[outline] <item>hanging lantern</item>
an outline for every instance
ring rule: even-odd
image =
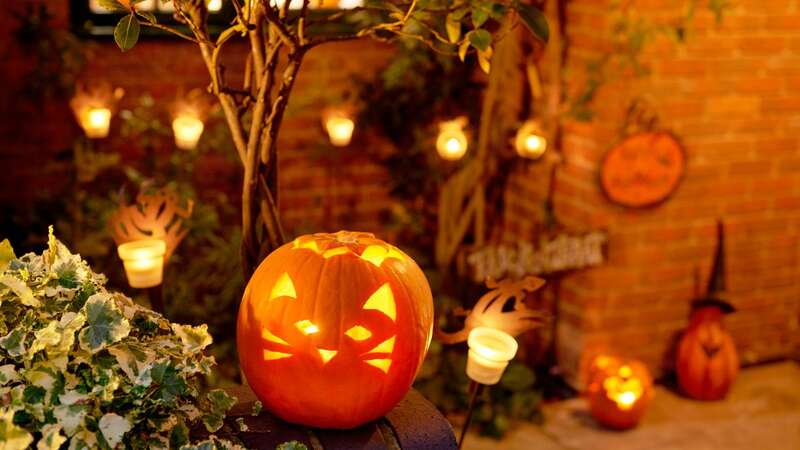
[[[520,128],[517,133],[515,140],[515,146],[517,154],[522,157],[535,160],[540,158],[547,149],[547,140],[544,136],[540,122],[536,120],[527,120]]]
[[[614,429],[628,429],[636,426],[645,413],[654,395],[652,377],[644,364],[638,361],[624,361],[619,358],[608,356],[599,356],[594,361],[590,370],[587,394],[591,414],[599,423]]]
[[[386,414],[405,396],[424,358],[432,335],[433,307],[430,289],[422,271],[407,254],[367,233],[341,231],[333,234],[322,233],[302,236],[274,251],[259,266],[249,281],[240,306],[237,327],[237,346],[242,369],[251,388],[269,410],[284,420],[314,427],[346,429],[356,427]]]
[[[332,108],[325,111],[323,115],[323,124],[328,134],[331,144],[338,147],[348,146],[351,141],[355,125],[351,115],[346,108]]]
[[[79,124],[88,138],[93,139],[102,139],[109,135],[111,119],[116,108],[117,102],[124,96],[124,90],[120,88],[114,89],[107,83],[100,83],[87,90],[82,86],[78,86],[75,94],[70,103],[71,108]]]
[[[444,121],[439,124],[439,133],[436,142],[436,148],[440,157],[449,161],[453,161],[461,159],[465,154],[468,148],[468,139],[463,129],[467,124],[467,118],[463,116],[449,121]]]
[[[466,372],[470,379],[485,385],[493,385],[498,383],[510,361],[515,356],[518,349],[517,341],[509,334],[494,328],[484,327],[478,327],[471,330],[468,339],[469,351]]]

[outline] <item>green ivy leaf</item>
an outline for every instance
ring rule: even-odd
[[[481,51],[487,51],[491,44],[492,39],[491,34],[486,30],[480,29],[469,32],[467,36],[469,41],[472,46]]]
[[[156,392],[156,397],[161,399],[168,403],[174,401],[176,397],[180,396],[186,393],[187,388],[184,380],[180,377],[175,368],[171,367],[168,362],[162,362],[154,365],[151,370],[151,375],[153,382],[160,386]]]
[[[534,6],[515,1],[514,6],[524,23],[534,36],[546,44],[549,39],[549,26],[546,18],[542,11],[535,7]]]
[[[208,431],[212,433],[215,432],[221,428],[223,424],[223,420],[227,412],[236,403],[237,398],[229,395],[225,392],[219,389],[208,391],[207,397],[211,407],[209,412],[203,417],[203,421]]]
[[[110,295],[96,294],[89,298],[84,306],[86,317],[87,327],[80,332],[79,339],[81,347],[89,352],[94,353],[128,336],[130,329],[130,325],[115,304],[113,299]]]
[[[18,426],[13,423],[14,414],[14,410],[10,409],[6,410],[4,408],[0,414],[0,443],[2,443],[2,448],[6,450],[22,450],[27,449],[29,445],[33,442],[33,436],[24,429]]]
[[[98,423],[98,427],[103,437],[112,449],[116,447],[122,440],[124,435],[131,429],[131,425],[127,419],[114,413],[107,413],[101,417]]]
[[[184,351],[188,353],[196,353],[202,350],[206,347],[211,344],[213,340],[211,336],[208,332],[208,328],[206,324],[194,327],[187,325],[172,324],[172,330],[180,339],[182,343]]]
[[[125,52],[130,50],[137,44],[140,32],[140,25],[134,13],[132,13],[120,19],[114,31],[114,37],[115,41],[121,50]]]
[[[10,261],[16,259],[14,251],[8,239],[4,239],[0,244],[0,272],[4,271]]]

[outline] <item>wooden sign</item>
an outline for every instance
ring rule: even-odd
[[[621,205],[634,208],[650,206],[663,202],[677,187],[685,170],[685,153],[675,137],[665,132],[645,132],[631,135],[611,149],[606,155],[601,168],[601,186],[610,200]]]
[[[570,235],[562,234],[550,239],[542,239],[537,246],[529,242],[522,242],[514,244],[488,245],[468,252],[465,259],[470,277],[476,282],[481,283],[489,278],[498,279],[507,277],[521,278],[527,275],[538,275],[578,269],[601,264],[605,261],[604,251],[607,235],[603,232],[595,231],[584,235]]]

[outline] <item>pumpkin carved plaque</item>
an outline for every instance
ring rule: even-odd
[[[601,185],[607,196],[614,202],[627,207],[637,208],[655,205],[666,199],[678,186],[685,168],[685,153],[676,138],[667,132],[647,132],[630,135],[610,150],[603,161],[601,171]]]

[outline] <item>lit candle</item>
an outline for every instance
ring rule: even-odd
[[[111,113],[110,109],[102,107],[89,107],[84,109],[80,115],[80,124],[88,138],[95,139],[104,138],[108,136],[110,127]]]
[[[204,130],[204,125],[202,121],[194,115],[185,113],[177,116],[172,123],[176,146],[181,149],[186,150],[190,150],[196,148],[200,138]]]
[[[118,249],[118,253],[123,262],[129,284],[135,288],[147,288],[156,286],[162,283],[163,273],[164,256],[166,252],[166,244],[164,240],[156,239],[134,241],[119,245]]]
[[[516,340],[509,334],[493,328],[483,327],[477,327],[470,331],[468,339],[469,353],[468,351],[467,374],[472,380],[482,384],[491,385],[498,383],[510,361],[516,354],[518,347]]]
[[[537,159],[543,155],[547,148],[547,141],[543,134],[539,122],[534,120],[528,120],[518,131],[515,140],[516,151],[519,156],[531,159]]]
[[[443,159],[453,161],[457,160],[463,157],[467,151],[468,145],[467,137],[463,130],[463,126],[459,120],[454,120],[441,123],[438,137],[436,143],[437,152]]]
[[[330,116],[325,121],[325,127],[328,133],[330,141],[332,145],[342,147],[350,144],[355,125],[353,121],[341,113],[339,114]]]

